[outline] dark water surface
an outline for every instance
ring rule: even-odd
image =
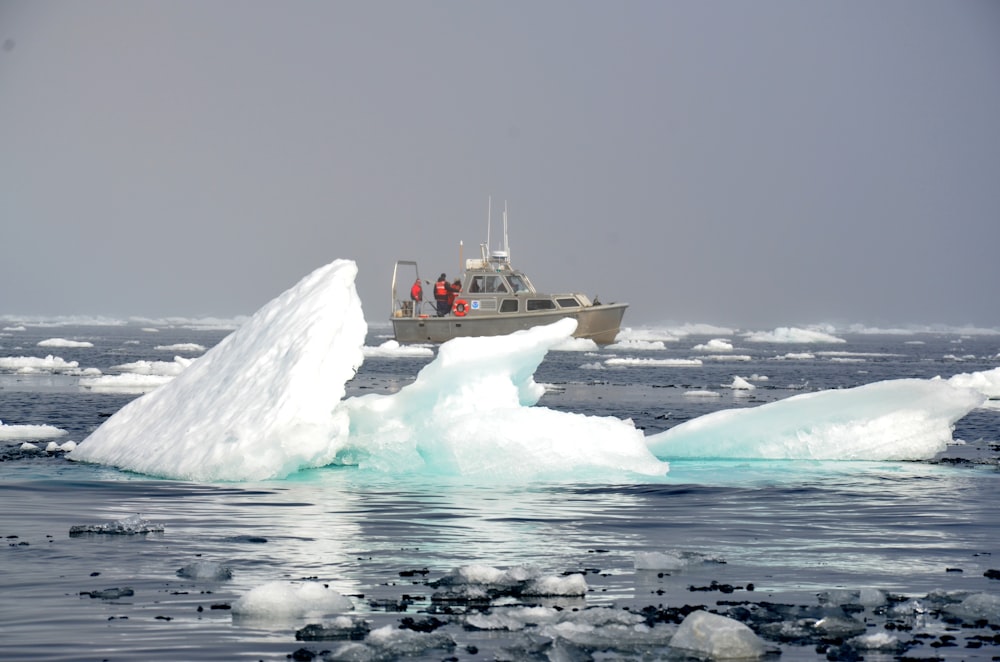
[[[0,532],[5,543],[0,564],[0,659],[65,660],[282,660],[302,646],[317,652],[334,648],[337,642],[296,642],[295,631],[314,619],[243,621],[226,608],[247,591],[270,581],[315,578],[352,597],[357,613],[376,627],[437,612],[428,583],[457,567],[478,563],[502,569],[533,563],[549,576],[584,571],[589,591],[585,597],[535,599],[565,609],[705,606],[722,612],[737,601],[816,605],[828,591],[876,588],[906,598],[924,599],[931,591],[1000,593],[1000,582],[984,575],[1000,566],[1000,475],[996,470],[1000,410],[980,408],[958,423],[954,437],[966,441],[932,462],[674,461],[664,481],[621,485],[582,483],[569,476],[557,483],[508,485],[373,475],[342,467],[308,471],[282,481],[208,485],[152,479],[97,466],[70,463],[59,454],[19,453],[20,441],[8,440],[0,467]],[[849,336],[845,346],[734,344],[751,362],[706,362],[702,367],[598,369],[580,367],[600,362],[612,353],[551,352],[535,377],[550,388],[540,405],[580,413],[630,418],[649,434],[720,408],[756,405],[804,391],[849,387],[889,378],[947,376],[997,367],[1000,338],[924,336]],[[28,329],[3,339],[0,356],[53,354],[111,373],[110,366],[134,360],[172,360],[173,354],[153,349],[154,344],[193,342],[212,347],[225,332],[171,329],[154,334],[130,327]],[[0,375],[0,418],[7,424],[50,424],[67,430],[77,442],[135,395],[96,393],[79,387],[75,375]],[[929,614],[914,630],[939,638],[953,628],[958,645],[931,647],[932,639],[905,652],[912,659],[995,660],[1000,646],[967,647],[971,636],[994,636],[990,622],[974,628]],[[441,628],[458,643],[455,649],[425,651],[414,659],[517,659],[528,654],[508,647],[525,633],[467,630],[457,618]],[[349,395],[393,391],[409,382],[428,359],[370,359],[349,386]],[[70,527],[118,520],[136,514],[165,526],[162,534],[69,536]],[[668,551],[698,555],[704,561],[667,572],[634,569],[636,554]],[[200,561],[219,562],[233,570],[229,580],[192,580],[177,575],[178,568]],[[820,356],[810,360],[776,360],[788,352],[829,350],[867,354],[851,364]],[[826,659],[814,644],[772,642],[784,659]],[[94,349],[37,348],[34,343],[51,336],[93,341]],[[701,338],[690,338],[642,356],[687,358]],[[754,373],[768,376],[751,395],[738,395],[721,386]],[[613,659],[625,654],[582,649],[581,659]],[[133,594],[108,598],[89,595],[110,588],[130,588]],[[690,398],[685,390],[716,389],[720,398]],[[897,654],[867,652],[864,659],[899,659]],[[651,660],[670,655],[662,648],[644,651]],[[406,613],[389,609],[405,602]],[[383,341],[373,331],[369,345]]]

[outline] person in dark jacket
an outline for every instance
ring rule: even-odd
[[[450,309],[448,297],[451,287],[447,280],[446,274],[442,273],[435,284],[434,291],[434,296],[436,303],[438,317],[447,315]]]

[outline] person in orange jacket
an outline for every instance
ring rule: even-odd
[[[411,300],[418,303],[422,301],[423,297],[423,292],[420,278],[418,277],[415,281],[411,288],[410,293]]]
[[[458,295],[462,290],[461,280],[457,278],[449,285],[448,300],[448,307],[450,311],[453,308],[454,302]]]
[[[450,310],[449,299],[450,285],[447,280],[445,273],[442,273],[436,282],[434,288],[434,297],[436,302],[437,312],[437,316],[440,317],[447,315]]]

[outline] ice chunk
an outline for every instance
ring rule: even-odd
[[[848,643],[854,648],[861,650],[872,650],[894,652],[903,650],[906,646],[896,636],[886,632],[876,632],[872,633],[859,635],[848,640]]]
[[[859,603],[866,607],[872,608],[886,605],[888,600],[885,592],[879,589],[868,587],[860,589],[859,596]]]
[[[987,593],[979,593],[968,596],[958,604],[946,606],[946,611],[967,621],[986,620],[992,623],[1000,623],[1000,596]]]
[[[515,607],[495,608],[488,612],[474,612],[467,616],[465,622],[466,627],[485,630],[499,630],[518,631],[529,625],[534,625],[558,622],[563,612],[550,607],[536,606],[532,607]]]
[[[122,519],[99,525],[76,525],[71,527],[69,533],[71,537],[90,534],[132,535],[156,532],[163,532],[165,528],[163,524],[154,523],[144,519],[138,513]]]
[[[671,647],[693,652],[700,655],[706,655],[714,659],[747,658],[757,658],[765,654],[767,645],[749,627],[733,619],[703,611],[696,611],[689,614],[682,622],[670,643]]]
[[[291,619],[309,616],[322,616],[328,614],[353,610],[354,606],[350,599],[333,589],[319,582],[313,581],[294,583],[275,581],[256,587],[232,603],[232,611],[234,616],[250,618]]]
[[[857,460],[904,460],[925,459],[944,449],[951,440],[952,424],[986,399],[977,391],[956,387],[943,380],[900,379],[878,382],[854,388],[801,394],[752,408],[722,410],[688,421],[666,431],[647,438],[650,448],[658,457],[743,458]]]
[[[752,390],[756,389],[756,386],[748,381],[744,378],[739,376],[734,376],[732,383],[728,387],[735,390]]]
[[[730,341],[723,339],[712,339],[706,343],[693,346],[693,351],[720,352],[729,352],[733,351],[733,346]]]
[[[186,565],[177,570],[176,574],[180,577],[197,580],[220,581],[231,579],[233,575],[232,569],[217,562],[205,561],[199,561]]]
[[[430,583],[433,588],[443,587],[452,589],[466,587],[480,589],[480,595],[580,596],[586,594],[587,586],[584,576],[576,573],[565,576],[545,576],[538,567],[529,565],[516,566],[506,571],[484,565],[474,564],[455,569],[438,580]]]
[[[324,654],[324,659],[340,661],[365,662],[380,660],[392,660],[410,656],[418,656],[428,651],[437,649],[450,650],[457,645],[450,635],[435,632],[427,633],[397,628],[391,625],[386,625],[370,632],[363,642],[352,642],[333,647],[329,653]]]

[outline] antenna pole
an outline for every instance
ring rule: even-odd
[[[504,203],[503,226],[504,246],[504,250],[507,256],[508,263],[510,261],[510,255],[508,238],[507,223],[508,214],[507,207],[507,203],[506,199]]]
[[[459,245],[459,277],[461,277],[464,271],[463,250],[463,242],[464,241],[460,240]]]
[[[490,195],[488,198],[488,216],[487,235],[486,248],[488,253],[490,248],[491,218],[491,213],[492,207],[491,200],[492,196]]]

